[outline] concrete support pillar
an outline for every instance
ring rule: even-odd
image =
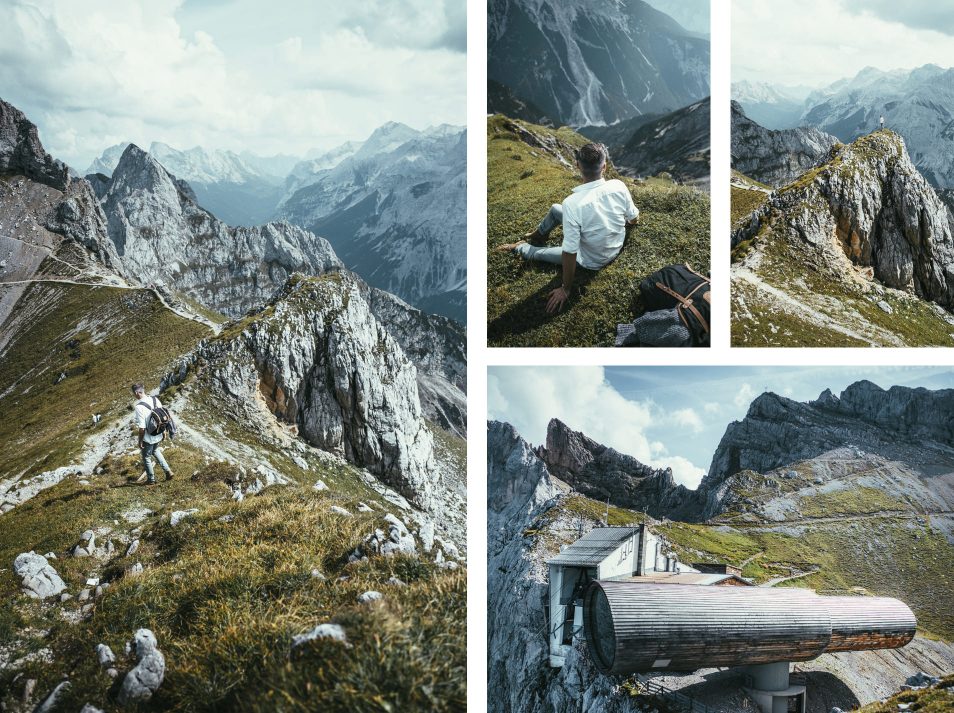
[[[757,665],[746,667],[752,683],[746,689],[751,698],[756,702],[763,713],[788,713],[793,710],[799,713],[804,713],[806,690],[804,686],[790,686],[790,665],[787,661],[769,664]]]

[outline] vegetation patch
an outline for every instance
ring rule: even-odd
[[[588,140],[566,128],[556,130],[495,116],[488,120],[488,342],[493,346],[530,347],[613,346],[617,324],[632,321],[643,310],[634,299],[639,280],[669,264],[688,262],[697,271],[705,273],[709,270],[709,196],[697,189],[657,178],[642,182],[624,178],[611,168],[607,176],[622,179],[628,186],[640,211],[640,224],[629,230],[623,251],[615,261],[597,273],[578,269],[572,299],[559,315],[547,315],[545,308],[549,292],[560,285],[561,268],[530,264],[513,255],[494,251],[495,246],[518,241],[538,224],[552,204],[562,202],[580,182],[574,171],[556,157],[557,152],[568,162],[572,160],[565,147],[580,147]],[[557,148],[551,151],[525,143],[509,127],[515,124],[551,141]],[[560,228],[550,235],[550,244],[558,245],[563,238]]]

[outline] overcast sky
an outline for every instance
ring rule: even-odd
[[[777,85],[822,87],[871,66],[884,70],[909,69],[932,63],[945,67],[954,66],[954,3],[944,0],[804,0],[796,3],[773,0],[732,0],[732,79],[768,82]]]
[[[349,139],[362,139],[387,120],[400,121],[417,128],[443,123],[463,124],[466,120],[466,0],[153,0],[3,0],[0,4],[0,96],[25,112],[39,126],[46,149],[81,171],[106,147],[128,139],[146,146],[155,139],[183,149],[197,145],[266,154],[282,152],[300,155],[312,148],[327,148]]]
[[[837,394],[850,384],[861,379],[868,379],[885,389],[897,385],[954,388],[954,370],[950,367],[819,367],[815,368],[769,367],[490,367],[488,377],[488,418],[512,423],[525,439],[535,445],[545,443],[547,422],[554,416],[597,441],[657,467],[672,467],[677,481],[694,489],[708,468],[714,452],[729,422],[743,418],[752,400],[767,390],[801,401],[813,400],[827,387]]]

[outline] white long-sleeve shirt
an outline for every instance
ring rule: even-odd
[[[625,238],[626,223],[638,218],[639,212],[626,185],[618,179],[606,180],[602,178],[576,187],[563,203],[563,252],[576,254],[578,264],[587,269],[600,269],[616,257],[622,248]]]

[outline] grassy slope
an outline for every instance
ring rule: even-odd
[[[733,262],[737,262],[756,249],[762,254],[757,274],[768,284],[781,290],[880,346],[895,346],[884,338],[883,333],[894,335],[906,346],[954,346],[954,327],[937,314],[927,301],[906,298],[893,290],[873,298],[852,281],[831,272],[806,245],[792,243],[784,234],[784,227],[773,228],[783,217],[774,214],[756,237],[737,246],[733,251]],[[834,330],[792,312],[773,307],[754,286],[736,279],[732,284],[732,345],[739,347],[847,347],[870,346],[869,342]],[[779,191],[804,190],[824,170],[856,172],[857,167],[840,153],[830,164],[812,169]],[[734,227],[748,214],[744,212],[750,202],[754,211],[762,202],[740,194],[748,192],[733,188],[732,222]],[[854,153],[863,157],[871,153],[877,133],[855,141],[852,146]],[[890,315],[876,305],[882,298],[894,310]],[[737,307],[741,299],[748,308],[745,313]],[[815,210],[825,210],[826,206],[816,206]]]
[[[906,691],[893,696],[885,701],[870,704],[859,709],[859,713],[896,713],[900,710],[909,710],[921,713],[948,713],[954,709],[954,676],[945,676],[937,686],[929,689],[916,691]],[[908,708],[901,709],[898,704],[906,704]]]
[[[503,116],[488,119],[488,343],[493,346],[613,346],[616,324],[633,320],[632,302],[638,281],[667,264],[688,262],[703,274],[709,267],[709,195],[657,179],[638,183],[625,179],[641,212],[641,223],[629,232],[621,257],[598,273],[578,272],[579,290],[563,313],[551,317],[544,312],[548,292],[559,285],[559,268],[529,265],[512,255],[493,252],[495,246],[517,240],[532,229],[553,203],[562,201],[579,182],[574,173],[541,150],[530,146],[505,129]],[[528,125],[535,133],[554,136],[572,146],[581,146],[587,139],[566,128],[555,130]],[[551,244],[557,244],[561,237],[559,228],[551,237]]]
[[[192,349],[209,331],[201,325],[169,312],[151,292],[46,283],[32,285],[18,303],[39,311],[9,346],[0,363],[0,394],[15,386],[0,402],[4,416],[0,421],[0,478],[26,472],[24,477],[69,463],[91,432],[103,429],[129,406],[129,385],[140,380],[153,387],[167,371],[174,358]],[[90,420],[94,412],[103,414],[103,420],[95,428]],[[54,385],[61,371],[68,377]]]
[[[0,670],[0,701],[13,706],[28,678],[38,679],[35,697],[44,695],[66,674],[72,682],[64,710],[78,710],[86,701],[115,712],[115,684],[95,662],[95,645],[106,642],[117,654],[122,675],[135,663],[121,652],[136,627],[152,628],[167,659],[167,677],[148,710],[458,710],[464,702],[466,570],[445,571],[421,557],[377,557],[349,565],[347,557],[388,511],[400,513],[366,485],[355,468],[308,450],[305,471],[285,452],[221,413],[213,394],[192,383],[178,412],[181,421],[206,433],[218,446],[253,453],[246,464],[266,463],[294,481],[237,504],[223,480],[235,474],[235,467],[210,459],[202,445],[181,438],[165,452],[178,477],[149,490],[131,483],[141,470],[135,449],[109,453],[87,486],[70,477],[1,517],[0,547],[0,651],[11,644],[15,659],[30,652],[47,652],[17,668]],[[136,317],[167,337],[145,363],[140,352],[122,350],[127,341],[116,335],[109,360],[84,341],[80,352],[90,350],[89,368],[83,372],[86,398],[97,398],[107,416],[122,415],[130,359],[155,379],[189,342],[169,338],[193,324],[143,303]],[[53,306],[12,351],[26,361],[58,358],[56,347],[85,310],[95,314],[115,291],[66,288],[73,293]],[[17,553],[30,550],[57,553],[53,562],[74,598],[66,603],[41,604],[22,595],[10,566]],[[75,455],[88,431],[70,422],[61,428],[37,431],[31,450],[52,452],[47,464],[56,467]],[[69,550],[87,528],[110,528],[98,541],[114,540],[118,557],[105,561],[69,557]],[[350,647],[320,641],[291,651],[291,638],[331,619],[343,625],[349,635]],[[111,583],[85,620],[70,623],[82,605],[75,597],[91,574]],[[48,398],[16,400],[14,410],[4,412],[3,428],[22,419]],[[200,512],[174,529],[168,523],[169,512],[196,507]],[[153,511],[139,526],[124,521],[122,512],[143,507]],[[357,595],[372,588],[386,594],[382,603],[359,605]],[[132,558],[123,557],[127,542],[137,535],[143,544]],[[335,503],[356,514],[344,519],[328,510]],[[125,570],[137,561],[146,568],[140,576],[125,576]],[[310,486],[321,477],[331,490],[316,494]],[[45,376],[36,375],[35,389],[51,389]],[[442,443],[444,450],[462,451],[461,442]],[[359,500],[373,507],[371,513],[357,513]],[[393,575],[407,583],[406,588],[387,583]],[[325,582],[310,576],[315,567],[325,573]],[[3,378],[16,378],[17,370],[9,369]]]

